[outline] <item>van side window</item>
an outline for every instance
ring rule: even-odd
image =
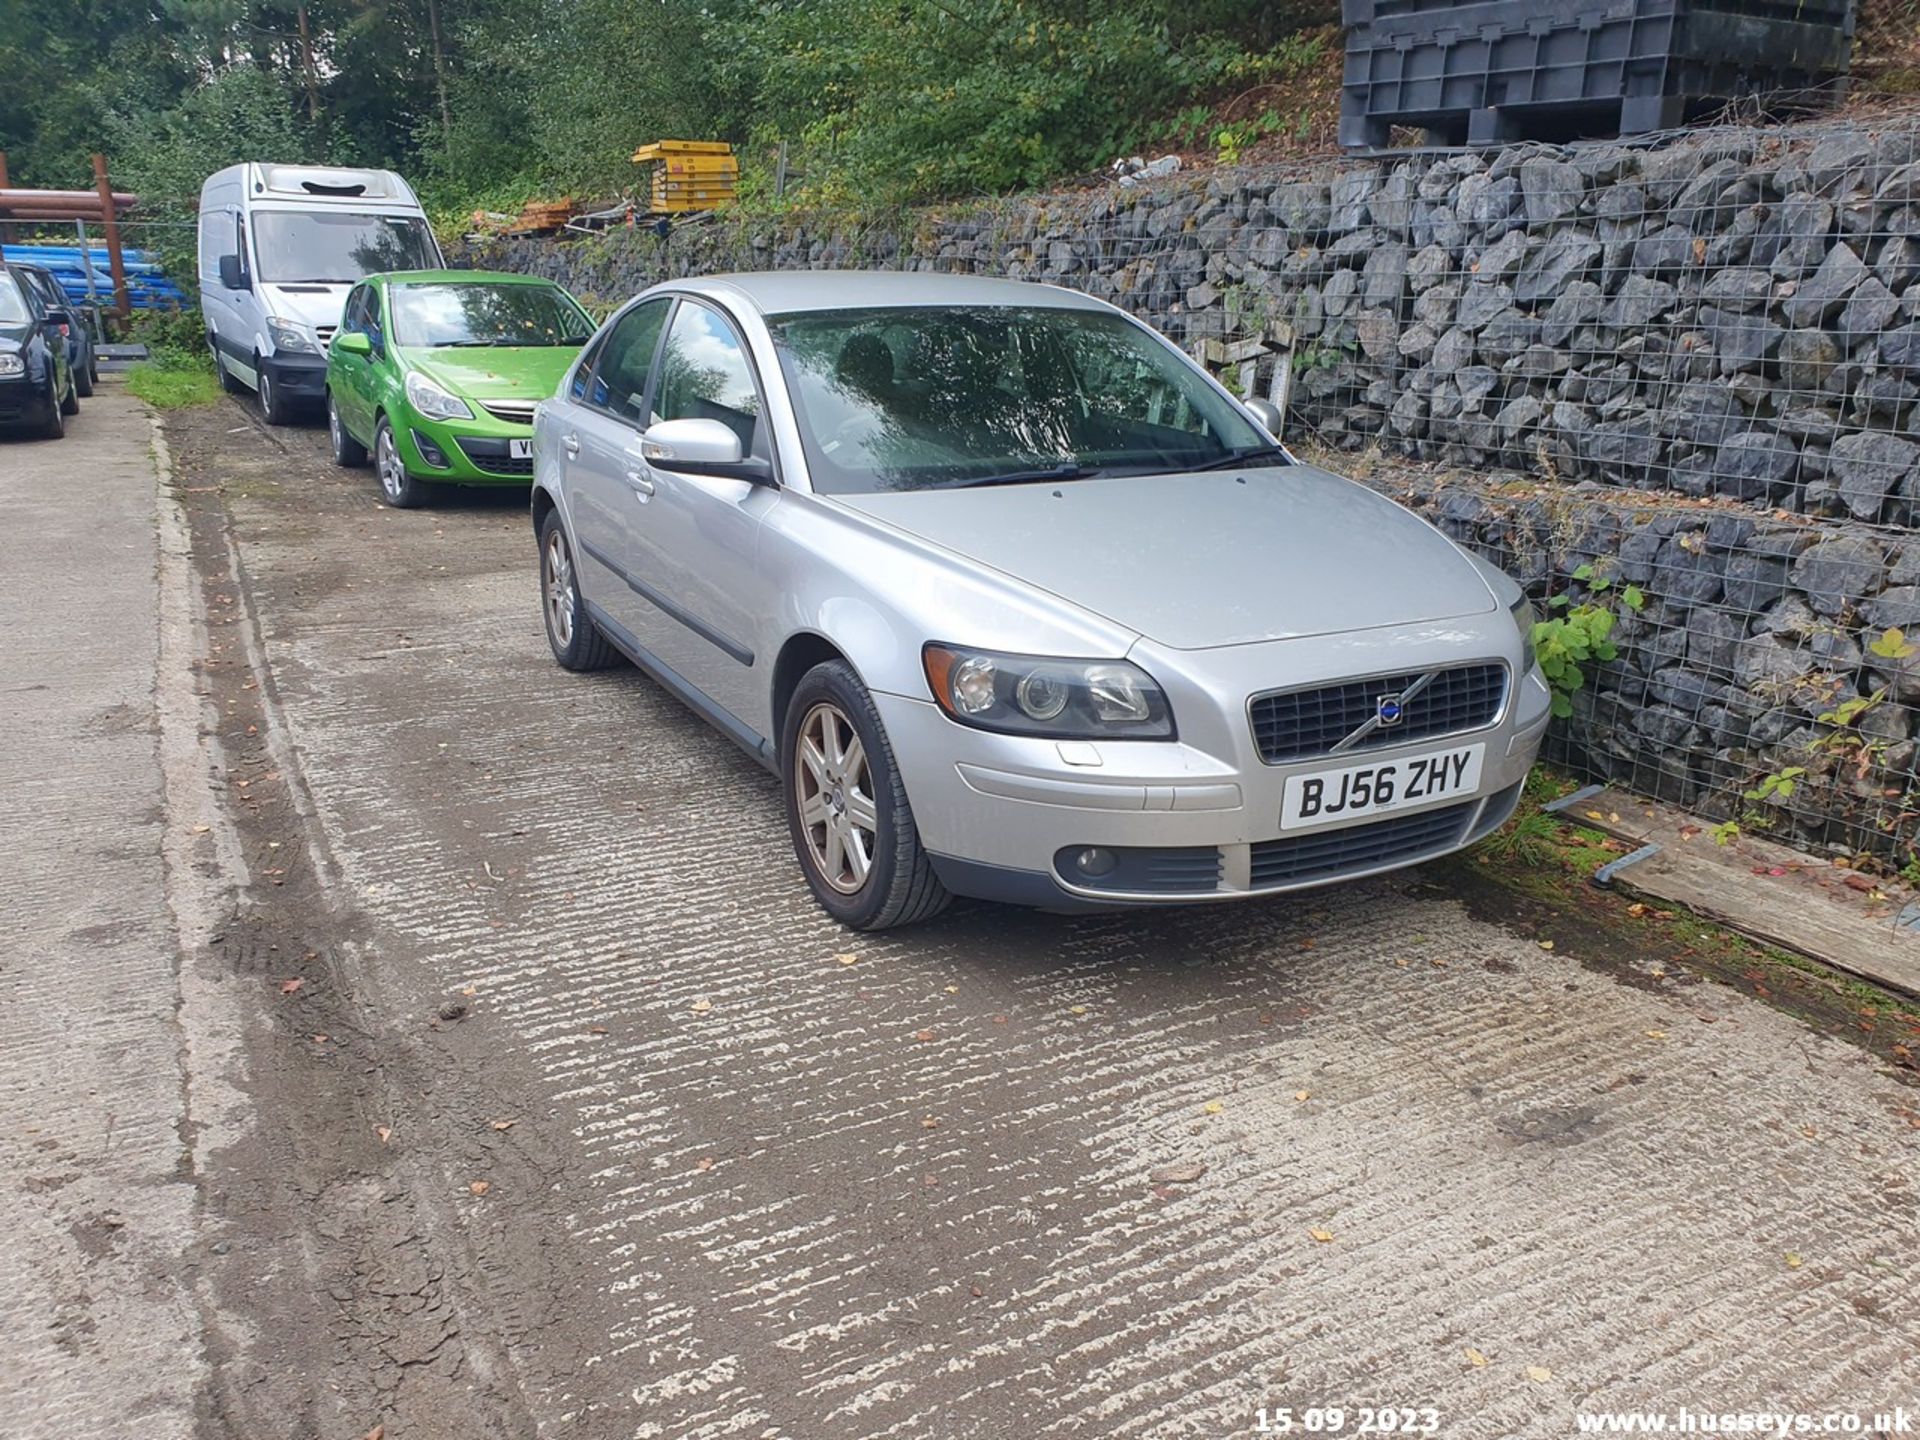
[[[234,253],[238,256],[240,267],[244,275],[250,275],[252,268],[248,258],[247,234],[246,223],[243,217],[235,214],[235,246]]]
[[[216,216],[208,216],[200,228],[199,270],[202,275],[217,277],[220,257],[225,253],[220,233],[226,228]]]

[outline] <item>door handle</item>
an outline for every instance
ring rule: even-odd
[[[561,443],[565,454],[570,458],[575,458],[579,455],[580,445],[578,436],[570,433],[563,436]]]
[[[629,468],[626,473],[627,481],[635,492],[643,501],[653,496],[655,492],[654,480],[643,470]]]

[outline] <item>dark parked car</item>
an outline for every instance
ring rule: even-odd
[[[0,424],[24,423],[48,439],[63,436],[65,418],[78,411],[78,396],[60,323],[74,324],[70,311],[49,309],[30,282],[12,265],[0,265]]]
[[[52,272],[39,265],[15,262],[13,266],[39,294],[50,311],[56,311],[70,318],[59,323],[67,338],[67,352],[77,394],[83,398],[91,396],[98,378],[98,365],[92,338],[83,319],[72,311],[65,292]]]

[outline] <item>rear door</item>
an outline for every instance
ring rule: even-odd
[[[639,460],[640,436],[651,416],[647,408],[655,357],[672,299],[659,296],[628,309],[610,328],[591,357],[577,368],[566,393],[554,403],[556,437],[579,565],[590,597],[636,639],[645,619],[639,598],[629,583],[630,522],[636,476],[645,474]]]

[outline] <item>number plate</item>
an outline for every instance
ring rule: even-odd
[[[530,459],[532,454],[532,441],[530,437],[523,439],[510,439],[508,443],[509,447],[509,459]]]
[[[1445,799],[1458,799],[1478,792],[1486,745],[1478,744],[1421,755],[1322,770],[1291,776],[1284,785],[1280,822],[1281,831],[1295,832],[1427,805]]]

